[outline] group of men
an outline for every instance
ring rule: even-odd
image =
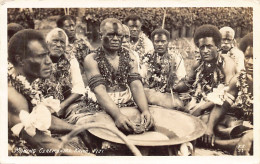
[[[125,19],[125,24],[114,18],[107,18],[101,22],[100,27],[101,46],[94,51],[84,39],[75,37],[75,20],[70,15],[60,17],[57,21],[57,28],[52,29],[45,38],[38,30],[20,29],[12,33],[8,45],[8,59],[9,63],[8,74],[8,126],[12,133],[23,139],[35,148],[58,149],[61,141],[51,134],[65,134],[75,129],[78,120],[86,115],[91,104],[99,111],[105,111],[114,121],[116,126],[122,131],[128,133],[139,133],[136,124],[120,111],[121,106],[137,106],[141,116],[141,123],[145,125],[142,132],[147,131],[153,127],[154,121],[148,105],[156,105],[172,109],[177,109],[200,117],[207,125],[207,131],[199,141],[208,146],[222,146],[223,138],[216,137],[220,126],[224,129],[228,129],[231,121],[234,116],[226,117],[231,110],[236,105],[235,100],[239,99],[243,100],[241,108],[246,109],[248,116],[243,118],[252,121],[252,109],[253,49],[252,33],[243,38],[240,44],[240,50],[236,47],[234,30],[229,27],[219,29],[212,25],[204,25],[198,28],[194,35],[194,42],[199,51],[199,57],[190,72],[185,72],[184,59],[168,50],[168,45],[170,41],[170,33],[164,29],[157,29],[152,32],[151,40],[141,31],[142,19],[136,15],[131,15]],[[239,147],[235,154],[248,154],[252,144],[252,131],[247,133],[243,130],[233,143],[232,148]],[[191,101],[186,105],[177,94],[182,93],[193,89]],[[91,148],[92,144],[88,133],[81,133],[79,140],[83,141],[87,148]],[[43,109],[47,110],[46,116],[49,120],[41,122],[38,113]],[[79,155],[71,153],[65,152],[64,155]],[[248,147],[241,150],[241,144]],[[83,100],[86,106],[81,106]],[[247,92],[242,88],[248,87]],[[248,106],[243,105],[245,100]],[[28,115],[23,115],[25,110]],[[83,74],[86,78],[82,79]]]

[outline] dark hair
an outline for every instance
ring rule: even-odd
[[[16,33],[19,31],[24,29],[25,28],[21,25],[16,23],[12,23],[8,24],[8,35],[9,39]]]
[[[248,46],[252,46],[253,48],[253,32],[252,32],[248,34],[242,38],[239,44],[239,49],[245,53],[246,50]]]
[[[143,22],[143,20],[141,19],[142,18],[136,15],[133,14],[127,17],[126,18],[124,22],[124,24],[127,24],[130,20],[135,21],[139,20],[142,24]]]
[[[73,16],[69,15],[66,15],[59,17],[60,18],[56,21],[57,27],[62,28],[63,26],[64,21],[69,20],[73,20],[75,23],[75,18]]]
[[[158,35],[162,34],[166,35],[168,41],[170,38],[170,34],[167,30],[160,28],[159,29],[155,29],[152,33],[151,36],[152,42],[154,40],[154,36],[157,34],[160,34]]]
[[[28,43],[33,40],[37,40],[43,43],[45,43],[45,39],[44,37],[39,31],[31,29],[24,29],[26,30],[22,30],[13,35],[8,44],[8,59],[12,64],[16,66],[18,64],[15,58],[16,55],[20,55],[23,60],[29,54]]]
[[[195,32],[194,37],[194,42],[197,47],[199,47],[199,45],[198,40],[202,38],[208,37],[212,37],[214,42],[217,47],[219,47],[220,46],[222,37],[221,34],[216,26],[212,25],[204,25],[200,26]]]

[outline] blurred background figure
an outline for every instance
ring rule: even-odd
[[[235,44],[236,43],[234,38],[235,36],[235,31],[230,27],[226,27],[228,26],[224,27],[219,30],[221,34],[222,38],[221,45],[221,52],[223,55],[227,55],[233,59],[236,64],[236,68],[237,72],[239,72],[243,69],[245,69],[244,62],[244,56],[243,52],[236,47]]]
[[[16,23],[11,23],[9,24],[8,25],[8,43],[10,39],[15,33],[17,33],[19,31],[24,29],[25,28],[21,25]]]

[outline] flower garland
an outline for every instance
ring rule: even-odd
[[[33,106],[33,107],[40,103],[41,101],[44,97],[41,91],[38,90],[33,87],[30,84],[24,76],[20,75],[15,75],[15,71],[14,66],[10,63],[8,63],[8,80],[13,87],[20,93],[25,96],[26,99],[30,101]]]
[[[206,98],[206,94],[207,94],[212,91],[213,91],[213,88],[217,88],[218,85],[224,83],[224,80],[225,76],[221,68],[222,68],[224,63],[221,57],[219,57],[218,62],[217,60],[216,64],[208,63],[201,61],[201,63],[199,67],[195,70],[196,72],[196,76],[195,81],[192,86],[194,88],[195,92],[194,96],[196,97],[198,103],[201,99],[202,98]]]
[[[20,93],[29,101],[31,102],[30,106],[32,109],[31,113],[26,112],[28,111],[23,110],[19,113],[19,117],[21,122],[17,124],[11,128],[12,132],[17,136],[19,136],[19,134],[23,128],[30,136],[34,136],[36,133],[36,129],[37,129],[47,134],[47,135],[51,135],[49,130],[48,130],[51,124],[51,113],[58,112],[60,109],[60,101],[55,99],[52,97],[45,98],[41,91],[38,90],[30,84],[24,76],[20,75],[16,75],[14,66],[10,63],[8,63],[8,82]]]
[[[90,52],[90,50],[88,46],[86,45],[84,40],[82,39],[77,39],[72,43],[74,44],[69,44],[68,48],[66,50],[66,54],[68,54],[68,56],[75,56],[81,66],[83,66],[84,59]]]
[[[158,90],[163,93],[167,91],[166,90],[169,86],[173,86],[173,84],[176,78],[177,77],[175,73],[172,73],[176,71],[170,71],[172,70],[176,70],[176,66],[174,62],[173,64],[172,56],[169,54],[168,53],[162,56],[159,56],[158,53],[153,52],[149,52],[142,57],[142,61],[148,65],[148,74],[152,75],[144,80],[150,88],[155,88],[153,89]]]
[[[141,58],[144,54],[145,53],[144,40],[146,36],[143,32],[141,32],[138,39],[137,43],[135,44],[132,42],[130,45],[130,49],[133,50],[138,53]],[[141,59],[140,64],[142,64],[142,60]]]
[[[67,58],[63,55],[61,55],[55,64],[54,62],[53,65],[53,69],[50,78],[46,79],[39,79],[33,83],[31,84],[34,85],[36,84],[35,88],[36,88],[42,92],[46,97],[52,96],[56,99],[58,99],[61,101],[65,100],[64,99],[64,92],[71,89],[71,85],[70,67],[70,63]]]
[[[237,100],[236,98],[236,103],[235,103],[239,108],[243,109],[244,116],[244,120],[249,121],[252,123],[253,123],[253,95],[248,90],[249,86],[247,82],[248,81],[246,71],[244,70],[242,70],[239,75],[238,78],[237,84],[236,84],[239,90]]]
[[[127,82],[127,79],[131,68],[130,63],[132,60],[129,55],[129,51],[126,49],[122,48],[118,51],[119,59],[119,64],[118,69],[116,72],[115,70],[111,64],[109,62],[105,56],[105,53],[103,49],[102,48],[98,48],[96,52],[97,56],[95,58],[96,62],[97,61],[99,69],[101,74],[104,78],[105,79],[108,86],[111,87],[118,85],[121,85],[126,86]]]

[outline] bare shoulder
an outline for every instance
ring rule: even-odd
[[[84,60],[84,68],[88,70],[89,69],[94,68],[92,67],[96,67],[97,63],[96,59],[95,61],[96,53],[92,53],[88,55],[87,55]]]
[[[28,103],[25,97],[17,91],[14,87],[10,86],[8,86],[8,108],[9,112],[14,113],[20,113],[18,112],[22,110],[29,111]]]
[[[233,48],[232,48],[230,53],[235,55],[237,57],[244,59],[244,54],[241,50],[236,47],[235,47]]]
[[[239,74],[236,74],[235,77],[234,75],[230,81],[229,86],[228,84],[229,88],[228,92],[234,96],[236,96],[238,91],[237,84]]]

